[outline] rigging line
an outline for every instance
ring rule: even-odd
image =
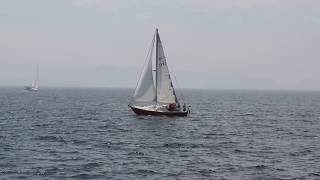
[[[153,48],[154,46],[155,36],[154,36],[150,45],[149,48],[145,61],[142,67],[142,70],[143,70],[147,64],[149,59],[150,54],[152,55]],[[138,85],[141,80],[140,78],[142,74],[143,71],[142,71],[141,71],[139,75],[138,80],[136,84],[136,86],[134,92],[134,94],[136,90]],[[133,100],[133,97],[132,95],[130,102],[130,104]],[[151,56],[150,58],[152,58]]]
[[[155,79],[156,83],[155,81],[156,95],[156,104],[158,104],[158,45],[160,38],[158,33],[158,29],[156,28],[155,34],[154,39],[155,37],[155,67],[156,69],[155,74],[156,74]]]
[[[180,92],[178,93],[181,93],[181,98],[183,103],[185,103],[185,99],[183,94],[182,91],[180,84],[180,82],[179,84],[175,75],[174,76],[175,80],[178,87],[179,90],[180,88]]]

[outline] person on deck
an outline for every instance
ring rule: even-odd
[[[170,103],[168,109],[170,111],[175,111],[176,109],[176,103]]]

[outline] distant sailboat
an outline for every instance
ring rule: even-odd
[[[39,87],[39,67],[37,64],[36,71],[36,77],[32,82],[31,86],[27,86],[23,87],[26,89],[24,90],[31,91],[38,91]]]
[[[185,104],[181,106],[176,95],[172,82],[167,64],[166,59],[158,31],[157,28],[152,42],[151,48],[148,54],[147,61],[144,67],[140,77],[136,88],[134,93],[132,102],[128,105],[136,114],[143,115],[156,115],[179,116],[186,116],[190,113],[189,106],[187,107]],[[154,45],[156,53],[155,57],[156,65],[155,76],[156,84],[154,81],[152,66],[152,61]]]

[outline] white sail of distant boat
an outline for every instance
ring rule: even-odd
[[[133,102],[129,105],[133,111],[137,114],[148,115],[159,115],[186,116],[190,112],[189,108],[185,104],[181,107],[175,92],[169,71],[161,40],[157,28],[155,33],[150,50],[147,57],[147,61],[143,69],[133,96]],[[155,78],[153,76],[153,72],[152,63],[154,44],[156,53],[155,57],[156,61],[155,70]],[[154,83],[154,79],[155,79],[156,83]]]
[[[39,67],[37,64],[36,71],[36,76],[34,80],[32,82],[31,86],[25,86],[25,90],[30,91],[38,91],[39,87]]]

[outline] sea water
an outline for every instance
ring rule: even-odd
[[[139,116],[134,114],[127,106],[133,93],[133,89],[75,88],[43,88],[36,92],[23,91],[22,88],[1,88],[0,89],[0,179],[137,179],[320,179],[320,92],[276,91],[242,91],[220,90],[183,90],[184,101],[192,105],[190,117],[165,117]]]

